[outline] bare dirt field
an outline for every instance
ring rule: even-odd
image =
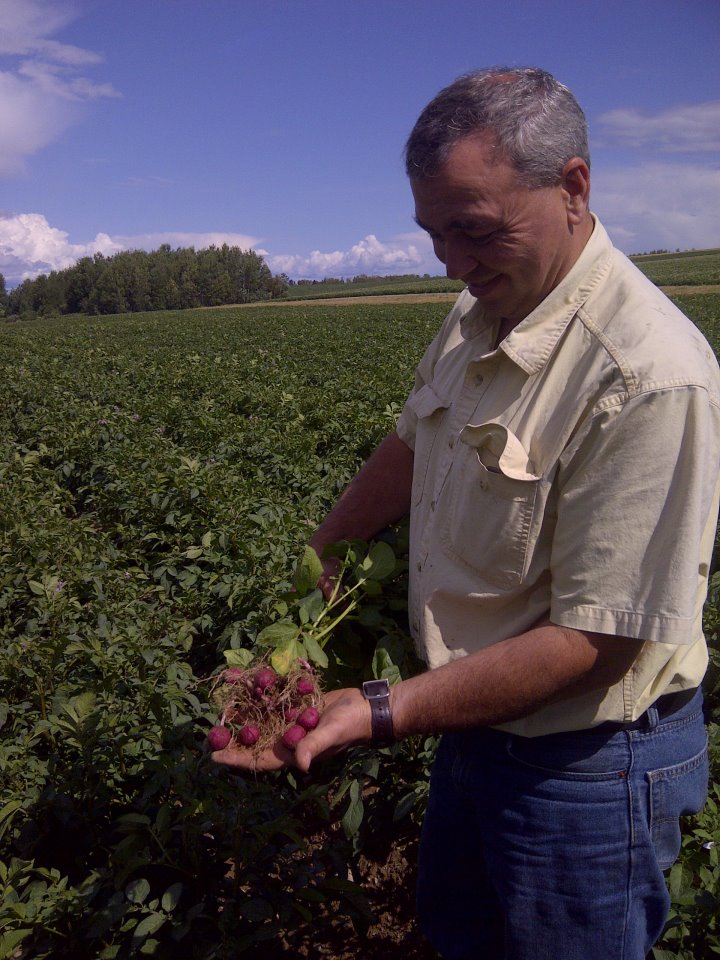
[[[720,285],[717,284],[713,285],[681,286],[683,285],[661,287],[660,289],[668,296],[691,295],[710,293],[720,293]]]

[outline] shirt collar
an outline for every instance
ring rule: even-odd
[[[606,275],[610,267],[612,246],[607,233],[596,216],[592,213],[593,231],[586,245],[570,271],[542,302],[505,338],[500,347],[508,356],[529,374],[537,373],[549,359],[559,339],[576,313]]]
[[[593,232],[577,260],[567,275],[533,311],[512,330],[499,346],[504,353],[527,373],[532,374],[539,372],[548,360],[561,336],[571,320],[592,292],[601,282],[610,268],[612,245],[606,232],[596,215],[591,214],[593,221]],[[486,326],[479,303],[468,295],[473,304],[462,319],[463,336],[467,338],[475,336]]]

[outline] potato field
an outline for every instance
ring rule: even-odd
[[[668,286],[713,285],[720,284],[720,250],[708,250],[688,251],[680,253],[666,253],[640,256],[632,258],[636,264],[655,284]]]
[[[320,765],[307,777],[291,772],[254,777],[213,769],[202,746],[217,712],[210,695],[212,677],[227,664],[244,663],[273,625],[297,623],[299,631],[325,614],[300,564],[309,534],[377,442],[392,428],[412,382],[414,367],[447,310],[447,303],[377,304],[250,307],[40,320],[0,325],[0,958],[121,959],[123,958],[332,957],[431,959],[412,920],[413,855],[435,741],[417,738],[380,751],[358,750]],[[720,580],[716,572],[706,618],[714,659],[706,682],[714,765],[711,797],[703,814],[685,824],[682,859],[669,874],[674,910],[656,959],[705,960],[720,953]],[[368,677],[406,675],[417,669],[405,632],[404,528],[386,531],[379,547],[353,544],[346,561],[361,599],[337,627],[326,649],[329,682],[358,684]],[[675,298],[720,352],[720,294]]]

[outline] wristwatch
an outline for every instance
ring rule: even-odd
[[[372,740],[373,745],[387,745],[394,742],[394,736],[389,697],[389,681],[385,679],[377,679],[363,682],[362,693],[369,703],[371,708]]]

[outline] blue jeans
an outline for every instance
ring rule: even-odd
[[[421,929],[446,960],[642,960],[662,933],[670,904],[663,873],[677,858],[681,840],[679,816],[700,811],[706,796],[708,780],[707,738],[702,715],[702,693],[662,722],[651,707],[645,728],[633,730],[592,730],[525,738],[491,730],[475,730],[443,736],[431,780],[430,797],[421,840],[418,875],[418,911]]]

